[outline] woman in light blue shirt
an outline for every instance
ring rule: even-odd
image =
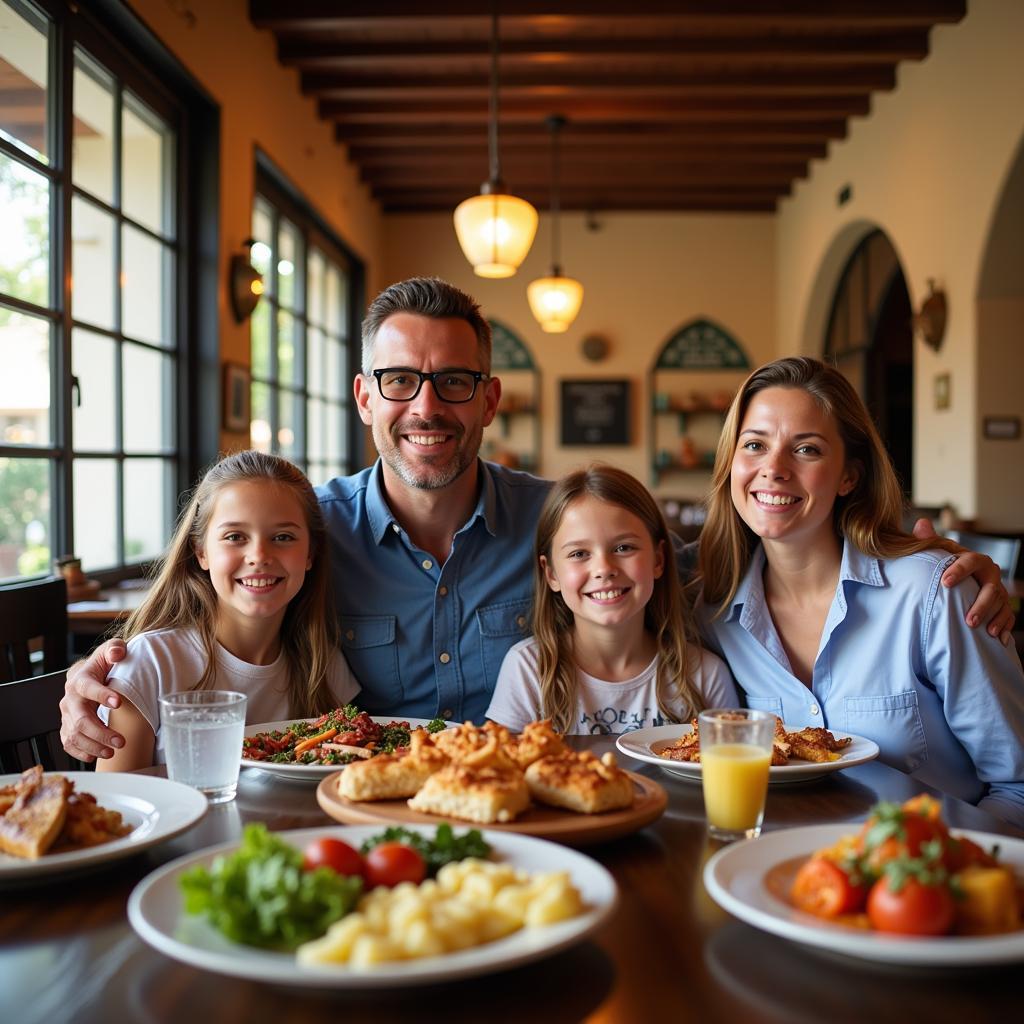
[[[943,540],[918,540],[901,531],[902,493],[886,452],[859,396],[837,370],[801,356],[770,363],[750,375],[731,406],[718,448],[708,515],[700,543],[700,573],[708,644],[726,659],[750,707],[774,711],[791,727],[822,726],[867,737],[879,744],[882,761],[1024,828],[1024,673],[1014,648],[966,625],[964,616],[978,590],[973,579],[949,590],[939,584],[954,549]]]

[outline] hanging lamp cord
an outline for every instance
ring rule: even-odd
[[[552,133],[552,185],[551,206],[552,228],[552,276],[561,278],[562,272],[560,262],[560,235],[559,216],[560,212],[559,191],[559,182],[560,132],[565,122],[565,118],[559,115],[553,115],[547,119]]]
[[[498,74],[499,42],[498,5],[496,0],[491,4],[491,68],[490,73],[491,83],[489,106],[489,150],[490,172],[489,183],[493,191],[502,191],[501,174],[498,141],[499,101]]]

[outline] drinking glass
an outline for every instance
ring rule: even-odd
[[[760,834],[766,798],[776,716],[768,712],[745,709],[709,709],[698,714],[703,791],[708,833],[713,838],[727,842],[743,838],[755,838]]]
[[[211,803],[230,801],[236,794],[245,721],[247,698],[245,694],[233,691],[211,690],[198,690],[172,693],[160,698],[161,727],[169,779],[192,786],[205,794]]]

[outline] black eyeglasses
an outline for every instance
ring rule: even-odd
[[[386,368],[372,371],[372,375],[377,381],[381,396],[390,401],[403,402],[410,401],[417,397],[425,380],[430,381],[438,397],[446,403],[457,404],[468,402],[474,397],[479,382],[489,379],[489,375],[482,372],[463,369],[454,369],[431,372],[422,372],[405,368]]]

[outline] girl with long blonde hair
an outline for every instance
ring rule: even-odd
[[[257,722],[313,716],[347,703],[360,689],[339,650],[329,595],[329,553],[323,518],[313,488],[300,469],[283,458],[255,451],[245,451],[225,457],[208,469],[183,511],[146,600],[126,625],[127,657],[112,668],[108,684],[126,699],[109,716],[109,723],[125,736],[126,743],[111,758],[98,762],[98,770],[130,770],[163,761],[158,698],[168,692],[195,689],[229,689],[247,693],[247,719]]]
[[[964,621],[979,588],[971,578],[950,589],[940,584],[959,547],[941,539],[919,540],[901,530],[902,495],[893,467],[865,406],[849,382],[835,369],[809,357],[790,357],[767,364],[750,375],[731,405],[718,447],[706,522],[700,538],[700,578],[708,639],[729,665],[749,707],[775,712],[791,728],[825,726],[875,741],[883,761],[1018,825],[1024,825],[1024,676],[1017,653]]]
[[[647,489],[629,473],[598,463],[571,473],[556,482],[542,510],[536,531],[533,636],[513,646],[502,664],[487,717],[517,731],[534,718],[550,717],[556,729],[569,733],[618,733],[670,721],[688,720],[705,706],[735,706],[737,697],[730,675],[720,659],[700,648],[691,632],[668,529],[659,507]]]

